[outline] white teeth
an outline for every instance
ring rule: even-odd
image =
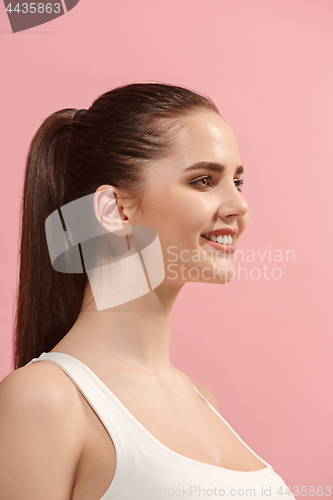
[[[217,237],[213,235],[210,235],[206,234],[205,237],[212,241],[224,244],[232,244],[233,240],[233,239],[230,235],[226,236],[228,235],[221,236],[223,235],[218,235]]]

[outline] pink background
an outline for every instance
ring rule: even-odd
[[[14,300],[18,269],[17,261],[19,212],[25,159],[31,139],[41,122],[52,112],[65,107],[87,108],[94,98],[118,85],[151,80],[183,85],[210,96],[235,132],[245,170],[243,195],[249,206],[250,222],[238,247],[247,255],[249,249],[254,250],[254,261],[239,262],[252,276],[236,278],[227,285],[187,284],[183,289],[173,310],[171,356],[175,365],[212,391],[218,401],[221,414],[259,456],[268,461],[289,486],[333,486],[332,309],[332,173],[333,5],[331,0],[210,0],[206,2],[189,0],[100,0],[96,2],[82,0],[72,11],[50,23],[13,35],[4,9],[0,4],[1,88],[1,230],[3,237],[1,248],[1,311],[0,380],[11,371]],[[295,250],[295,261],[277,262],[269,258],[268,251],[281,250],[285,260],[286,250]],[[266,251],[268,255],[262,261],[258,256]]]

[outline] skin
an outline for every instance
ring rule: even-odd
[[[234,183],[242,174],[235,175],[235,170],[241,163],[234,132],[220,115],[210,112],[200,112],[184,119],[185,127],[177,134],[177,146],[172,154],[148,168],[147,194],[143,205],[138,205],[116,188],[109,185],[100,186],[95,195],[96,215],[106,229],[110,229],[102,216],[104,205],[110,198],[104,194],[104,189],[111,188],[117,197],[117,206],[124,226],[152,226],[158,233],[164,258],[166,274],[164,281],[152,291],[130,302],[98,312],[88,283],[81,310],[77,321],[66,337],[77,345],[85,343],[89,345],[92,341],[91,331],[94,331],[93,341],[97,359],[116,359],[129,365],[134,365],[145,373],[166,374],[173,369],[169,355],[171,311],[180,291],[187,281],[226,284],[232,279],[234,268],[234,254],[223,254],[214,250],[200,235],[221,227],[237,228],[238,232],[233,242],[236,247],[248,223],[248,205]],[[188,166],[203,160],[225,164],[226,170],[222,175],[201,170],[184,172]],[[185,260],[195,252],[200,261],[184,262],[180,259],[169,268],[169,259],[175,259],[168,250],[172,245],[172,251],[180,256],[183,250]],[[180,265],[198,269],[199,278],[192,280],[186,270],[181,272]],[[204,175],[212,175],[213,187],[209,187],[207,181],[199,181],[195,187],[189,183]],[[213,272],[216,268],[221,269],[219,273]]]
[[[235,184],[242,175],[234,172],[241,162],[234,133],[221,116],[214,112],[201,111],[183,119],[183,128],[177,132],[176,145],[171,154],[147,167],[147,185],[143,204],[139,204],[114,186],[104,185],[97,189],[94,197],[95,215],[106,229],[111,230],[110,222],[104,217],[103,209],[109,198],[104,189],[111,188],[117,197],[117,205],[124,227],[149,226],[157,230],[163,254],[166,272],[165,280],[152,291],[128,303],[98,311],[88,282],[79,316],[71,329],[51,351],[72,355],[87,365],[151,434],[167,447],[185,457],[232,470],[249,471],[262,469],[265,465],[246,448],[198,395],[193,388],[193,383],[205,398],[218,410],[217,402],[210,391],[173,366],[170,360],[170,329],[172,308],[182,287],[189,281],[226,284],[233,278],[234,254],[222,255],[201,238],[202,234],[227,226],[239,230],[233,243],[236,247],[248,223],[248,206]],[[76,387],[60,367],[50,361],[30,365],[12,372],[0,385],[0,449],[8,451],[0,455],[0,478],[8,498],[75,500],[99,500],[110,484],[115,470],[116,456],[112,441],[98,418]],[[186,168],[199,161],[209,161],[225,164],[225,171],[221,174],[200,170],[184,172]],[[177,255],[187,258],[195,253],[201,258],[190,262],[178,261],[169,269],[169,246],[176,246]],[[194,280],[186,273],[186,268],[197,268],[199,277]],[[212,175],[212,185],[207,181],[191,182],[206,175]],[[20,470],[20,481],[15,481],[16,470]],[[221,272],[213,277],[216,266]],[[7,468],[1,466],[2,459]]]

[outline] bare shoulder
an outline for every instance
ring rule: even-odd
[[[75,403],[79,402],[77,390],[74,384],[59,366],[52,362],[43,361],[34,363],[15,370],[5,377],[0,383],[0,397],[3,403],[4,400],[12,406],[16,404],[21,406],[22,404],[43,406],[52,405],[56,406],[60,411],[65,408],[69,415],[71,410],[75,412]]]
[[[53,429],[54,434],[71,432],[71,436],[69,446],[78,449],[84,447],[84,413],[82,409],[82,400],[75,385],[60,367],[54,363],[43,361],[19,368],[8,375],[0,382],[0,407],[1,423],[16,422],[16,429],[28,432],[30,428],[46,434]]]
[[[0,382],[0,482],[3,486],[6,498],[22,498],[38,500],[42,498],[65,500],[70,499],[76,472],[84,444],[82,419],[78,418],[80,410],[80,401],[75,386],[58,365],[44,361],[19,368],[8,375]]]
[[[217,401],[211,391],[201,384],[200,384],[192,379],[190,379],[193,384],[207,401],[219,412],[219,409]]]

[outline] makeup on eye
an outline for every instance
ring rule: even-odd
[[[199,187],[209,187],[209,184],[202,185],[196,184],[199,183],[201,181],[205,180],[209,180],[211,188],[214,184],[212,182],[212,177],[211,175],[205,176],[203,176],[189,183],[191,185],[201,188]],[[242,190],[238,188],[243,185],[244,181],[244,179],[236,179],[234,180],[238,191],[241,192]]]

